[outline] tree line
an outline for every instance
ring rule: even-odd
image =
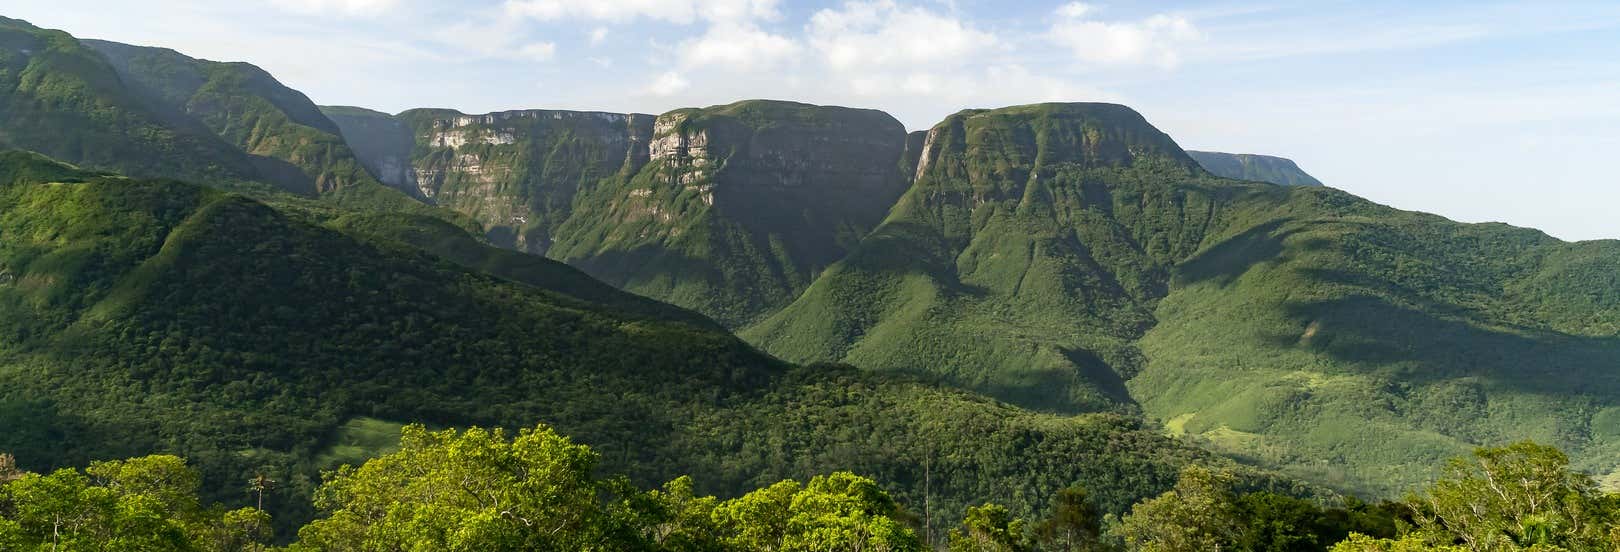
[[[10,456],[0,455],[0,551],[246,551],[563,550],[711,552],[748,551],[804,551],[901,552],[945,549],[951,552],[1154,552],[1265,551],[1399,552],[1595,551],[1620,549],[1620,495],[1602,493],[1590,477],[1572,470],[1567,457],[1557,449],[1529,442],[1482,449],[1448,464],[1439,480],[1402,501],[1371,504],[1348,498],[1333,506],[1271,492],[1239,492],[1232,474],[1195,465],[1185,467],[1173,489],[1138,503],[1123,515],[1104,514],[1078,486],[1055,493],[1044,519],[1020,519],[998,504],[976,506],[938,543],[922,530],[922,521],[872,479],[843,471],[801,481],[785,480],[732,499],[696,495],[691,477],[680,477],[655,490],[639,490],[625,476],[598,476],[598,454],[543,425],[511,434],[501,429],[431,430],[407,425],[398,451],[328,473],[313,502],[323,515],[278,543],[264,505],[235,509],[200,503],[200,476],[179,456],[155,455],[39,474],[19,471]],[[243,492],[262,497],[276,482],[260,476],[244,483]]]

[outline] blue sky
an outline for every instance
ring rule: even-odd
[[[650,112],[761,97],[884,109],[913,129],[923,129],[957,109],[1049,101],[1111,101],[1132,105],[1186,148],[1286,155],[1329,184],[1384,203],[1467,221],[1499,221],[1540,228],[1565,239],[1620,238],[1620,19],[1618,2],[1133,2],[878,0],[799,2],[784,0],[485,0],[458,2],[426,0],[12,0],[0,12],[81,36],[171,47],[198,57],[257,63],[319,103],[359,105],[394,112],[413,107],[450,107],[472,112],[519,108],[558,108]]]

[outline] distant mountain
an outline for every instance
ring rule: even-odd
[[[492,242],[565,261],[619,287],[701,312],[736,327],[787,304],[823,268],[841,257],[882,218],[909,180],[903,164],[908,138],[899,122],[882,112],[771,101],[749,101],[711,108],[678,110],[661,116],[537,110],[470,115],[444,110],[411,110],[394,117],[346,108],[326,108],[364,159],[394,187],[414,191],[436,204],[472,216],[487,226]]]
[[[1197,151],[1190,150],[1186,152],[1206,170],[1217,176],[1234,179],[1264,182],[1280,185],[1321,186],[1321,182],[1299,168],[1295,162],[1285,158],[1263,155]]]
[[[32,150],[87,167],[117,171],[135,176],[188,179],[243,192],[295,194],[358,208],[449,215],[428,209],[381,185],[362,166],[342,138],[337,126],[301,93],[286,87],[262,70],[246,63],[224,63],[195,59],[170,50],[75,38],[63,32],[41,29],[24,21],[0,17],[0,147]]]
[[[174,181],[142,180],[82,171],[33,154],[0,152],[0,264],[0,428],[0,446],[32,470],[154,452],[183,453],[203,470],[212,498],[242,504],[241,480],[260,473],[280,482],[269,506],[282,524],[305,521],[316,470],[377,453],[366,437],[414,421],[447,426],[552,424],[602,452],[606,468],[651,484],[688,472],[714,492],[732,494],[775,480],[849,469],[882,477],[906,503],[944,519],[959,519],[964,507],[991,499],[1033,515],[1059,487],[1083,482],[1101,507],[1116,512],[1169,486],[1180,464],[1214,459],[1121,416],[1053,417],[904,379],[872,376],[835,366],[794,367],[774,360],[691,313],[614,290],[554,261],[484,246],[433,217],[274,208],[248,198]],[[1258,483],[1279,481],[1251,471]]]

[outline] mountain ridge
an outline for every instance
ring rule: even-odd
[[[1281,185],[1320,186],[1324,184],[1298,166],[1293,160],[1276,156],[1253,154],[1238,154],[1218,152],[1189,150],[1187,153],[1213,174],[1227,178],[1257,181]]]

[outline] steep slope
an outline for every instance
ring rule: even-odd
[[[868,369],[918,372],[1027,406],[1058,411],[1139,407],[1175,433],[1247,461],[1284,468],[1294,475],[1369,492],[1392,493],[1422,481],[1439,461],[1478,445],[1532,437],[1571,450],[1582,466],[1603,474],[1617,469],[1620,338],[1620,242],[1563,243],[1538,232],[1499,225],[1468,225],[1385,207],[1319,186],[1275,186],[1212,178],[1132,112],[1119,106],[1069,104],[963,112],[932,129],[915,183],[883,224],[845,260],[831,268],[790,307],[742,335],[771,352],[793,361],[842,360]]]
[[[1030,407],[1069,412],[1129,405],[1123,384],[1142,365],[1133,341],[1153,324],[1152,307],[1164,294],[1169,267],[1198,248],[1236,194],[1253,193],[1246,185],[1210,178],[1167,137],[1129,109],[1109,104],[1047,104],[988,111],[963,111],[929,130],[917,169],[916,182],[884,221],[851,255],[828,271],[792,305],[743,335],[781,357],[797,361],[842,360],[868,369],[928,372],[958,385]]]
[[[436,204],[471,216],[485,225],[494,243],[562,260],[623,289],[697,310],[735,328],[787,304],[824,268],[840,258],[878,222],[906,185],[916,154],[907,159],[907,136],[901,124],[882,112],[769,101],[747,101],[724,106],[679,110],[659,116],[535,110],[469,115],[447,110],[410,110],[395,117],[343,108],[326,108],[365,160],[395,188],[414,189]],[[392,170],[405,155],[405,128],[411,135],[410,171]]]
[[[417,186],[415,170],[412,165],[412,154],[415,147],[414,133],[406,122],[385,113],[358,107],[338,106],[320,106],[321,112],[337,126],[340,133],[367,171],[385,184],[420,200],[426,200],[422,190]]]
[[[145,103],[121,78],[108,59],[64,32],[40,29],[23,21],[0,17],[0,147],[30,149],[95,168],[116,169],[135,175],[206,179],[221,183],[244,183],[258,175],[251,159],[216,137],[205,127],[172,114],[159,113]]]
[[[329,466],[349,428],[417,421],[443,425],[551,423],[599,449],[610,468],[651,484],[687,472],[724,494],[779,479],[848,468],[894,481],[901,498],[943,519],[958,519],[965,505],[993,499],[1032,514],[1060,486],[1084,482],[1102,506],[1114,511],[1165,487],[1183,462],[1211,459],[1123,418],[1105,415],[1066,417],[1035,414],[954,391],[832,367],[795,368],[766,357],[728,334],[605,288],[580,288],[570,268],[495,277],[423,252],[398,240],[415,234],[404,219],[338,218],[320,226],[248,199],[195,186],[84,173],[27,153],[0,154],[0,298],[0,425],[28,430],[0,432],[0,444],[31,469],[160,451],[184,454],[202,467],[215,499],[246,501],[239,482],[258,472],[281,482],[269,508],[284,522],[301,522],[315,469]],[[525,256],[535,266],[554,262]]]
[[[301,93],[286,87],[259,68],[243,63],[221,63],[191,58],[170,50],[75,38],[63,32],[41,29],[19,20],[0,18],[0,147],[29,149],[85,166],[144,177],[181,178],[262,196],[289,193],[365,209],[429,214],[471,226],[448,211],[434,211],[380,184],[365,171],[343,140],[338,127]]]
[[[81,41],[107,58],[121,78],[137,95],[157,112],[200,123],[226,142],[254,159],[261,177],[286,190],[305,195],[328,192],[372,181],[342,139],[340,131],[306,96],[281,84],[263,70],[246,63],[222,63],[191,58],[169,49],[136,46],[97,40]]]
[[[579,267],[605,281],[631,291],[697,310],[735,328],[787,304],[825,267],[842,257],[880,219],[906,184],[900,165],[905,144],[904,128],[884,112],[778,102],[750,101],[710,108],[679,110],[657,118],[647,164],[630,176],[602,184],[581,198],[549,255]]]
[[[1251,154],[1238,154],[1188,150],[1187,154],[1197,161],[1204,169],[1217,176],[1234,179],[1264,182],[1281,185],[1322,186],[1321,182],[1298,167],[1294,161],[1285,158]]]

